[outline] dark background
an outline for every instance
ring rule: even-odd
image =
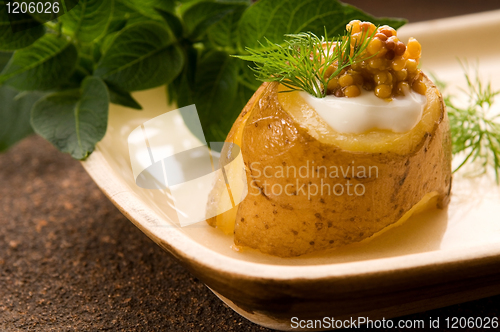
[[[344,0],[342,2],[351,4],[375,16],[398,17],[405,18],[412,22],[435,19],[451,16],[455,16],[491,10],[500,9],[500,0],[382,0]]]
[[[243,319],[226,306],[201,283],[137,229],[103,195],[78,162],[60,153],[47,142],[33,136],[25,140],[0,157],[0,331],[103,331],[269,331]],[[347,1],[375,15],[406,17],[411,22],[495,9],[500,9],[500,0],[464,1],[437,0],[403,1],[399,0],[371,1]],[[403,317],[407,319],[425,319],[440,317],[442,324],[445,317],[500,317],[500,295],[484,299]]]

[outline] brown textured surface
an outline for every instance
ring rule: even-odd
[[[259,327],[251,324],[224,305],[208,289],[142,233],[120,213],[100,191],[78,162],[58,152],[48,143],[37,137],[30,137],[0,157],[0,331],[30,330],[35,331],[94,331],[98,330],[129,331],[211,331],[216,330],[239,331],[242,326],[251,331],[264,331]]]
[[[47,143],[35,136],[25,140],[7,153],[0,156],[0,331],[255,331],[269,331],[243,319],[217,299],[208,289],[132,225],[103,195],[77,161],[59,153]],[[383,2],[347,0],[375,14],[391,16],[404,16],[414,21],[500,8],[500,1],[397,1],[397,6],[393,7],[394,0]],[[440,317],[442,329],[445,317],[500,317],[500,295],[485,299],[404,317],[408,319],[425,319]]]

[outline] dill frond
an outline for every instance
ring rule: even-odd
[[[462,91],[467,95],[468,104],[464,107],[457,106],[454,95],[445,97],[445,103],[448,109],[452,141],[452,151],[454,155],[460,154],[464,154],[465,156],[462,162],[454,171],[455,172],[464,166],[465,164],[474,162],[478,166],[474,171],[475,175],[484,174],[491,165],[494,169],[497,185],[500,181],[500,123],[498,122],[500,114],[491,114],[490,109],[494,101],[494,97],[500,93],[500,91],[493,91],[490,83],[484,84],[479,77],[477,67],[474,77],[470,76],[468,65],[461,62],[467,84],[467,89]]]
[[[365,50],[369,43],[373,38],[376,30],[371,34],[365,33],[359,42],[351,46],[352,35],[350,31],[346,31],[343,35],[329,40],[325,28],[325,36],[319,37],[311,32],[285,35],[286,39],[283,45],[273,43],[266,39],[267,45],[261,44],[263,50],[245,49],[251,54],[236,56],[238,58],[255,63],[255,67],[251,68],[256,74],[258,80],[267,82],[278,81],[290,90],[284,92],[303,90],[318,98],[322,98],[326,96],[328,82],[340,74],[342,70],[353,64],[367,59],[372,56],[362,57]],[[334,64],[338,67],[329,77],[324,77],[328,67]]]

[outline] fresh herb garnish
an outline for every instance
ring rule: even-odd
[[[463,106],[459,103],[456,96],[448,95],[444,97],[445,103],[447,107],[452,139],[452,151],[454,155],[462,156],[463,160],[458,167],[454,168],[454,173],[467,164],[476,166],[471,175],[480,175],[486,173],[488,168],[492,166],[494,170],[497,184],[500,182],[500,121],[500,114],[491,114],[490,109],[494,101],[494,97],[500,93],[500,91],[493,91],[490,83],[485,84],[479,77],[477,70],[473,78],[469,73],[468,65],[461,63],[467,84],[467,89],[463,91],[467,98],[467,103]],[[438,84],[442,90],[446,85],[438,81]]]
[[[62,10],[56,15],[26,13],[17,18],[8,15],[5,2],[0,2],[0,69],[0,150],[4,150],[34,130],[61,150],[71,153],[74,158],[83,159],[91,153],[95,144],[104,136],[109,102],[140,109],[140,105],[131,96],[131,92],[167,84],[169,100],[180,107],[195,103],[207,141],[223,141],[239,113],[259,85],[246,61],[229,56],[233,54],[247,55],[244,48],[261,49],[260,43],[266,39],[275,44],[283,44],[283,35],[309,31],[317,35],[323,34],[325,27],[330,36],[341,34],[345,24],[354,19],[367,20],[379,25],[387,24],[397,28],[406,22],[400,19],[375,18],[354,7],[335,0],[261,0],[253,4],[250,0],[82,0],[77,1],[60,0]],[[85,99],[92,95],[92,106],[95,116],[88,115]],[[11,24],[20,25],[14,33]],[[95,85],[98,91],[92,91],[89,85]]]
[[[353,64],[367,59],[369,56],[362,55],[375,33],[364,33],[360,41],[352,44],[351,31],[345,31],[343,35],[329,40],[326,30],[321,39],[312,32],[286,35],[289,39],[282,45],[273,43],[267,40],[267,47],[263,45],[261,50],[246,48],[250,55],[237,57],[244,60],[254,62],[256,67],[252,68],[256,74],[258,80],[266,82],[279,82],[291,90],[283,92],[298,91],[305,91],[318,98],[326,97],[328,82],[340,74],[344,69]],[[330,65],[335,65],[335,69],[330,76],[325,75]]]

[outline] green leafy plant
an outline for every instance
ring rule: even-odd
[[[450,124],[452,143],[452,151],[454,155],[458,155],[463,157],[462,163],[453,170],[457,171],[465,165],[469,164],[476,166],[472,172],[473,175],[477,175],[484,174],[490,166],[492,167],[495,173],[497,184],[500,183],[500,114],[492,114],[490,109],[494,101],[494,97],[500,93],[500,91],[493,91],[490,83],[485,84],[479,77],[477,70],[473,77],[469,72],[469,68],[467,63],[461,63],[467,85],[467,89],[462,91],[465,95],[466,103],[460,103],[458,96],[448,94],[444,98],[447,107]],[[443,90],[447,87],[443,82],[436,80],[440,88]]]
[[[262,50],[246,49],[251,55],[237,57],[241,59],[254,62],[256,66],[253,70],[255,71],[259,80],[266,82],[278,81],[291,90],[286,91],[305,91],[318,98],[322,98],[326,96],[327,91],[326,87],[329,81],[340,74],[342,70],[355,63],[368,59],[368,56],[363,57],[363,53],[375,34],[365,33],[361,41],[351,46],[351,31],[346,31],[344,35],[330,40],[325,30],[325,36],[320,38],[312,32],[286,35],[289,39],[285,41],[285,45],[276,44],[267,40],[267,47]],[[330,76],[326,77],[327,67],[336,64],[336,69]]]
[[[4,150],[34,130],[62,151],[70,153],[74,158],[84,159],[93,151],[95,144],[105,135],[109,102],[136,109],[141,108],[130,92],[166,85],[169,102],[175,103],[180,107],[196,103],[207,141],[223,141],[239,113],[259,84],[245,61],[229,55],[249,55],[245,48],[256,50],[265,49],[263,41],[283,45],[283,35],[308,31],[319,36],[325,32],[331,36],[341,34],[349,21],[355,19],[366,20],[378,24],[387,24],[397,28],[406,22],[400,19],[375,18],[354,7],[335,0],[261,0],[254,4],[249,0],[105,0],[58,0],[63,10],[57,15],[27,13],[15,18],[9,17],[5,4],[0,2],[0,149]]]

